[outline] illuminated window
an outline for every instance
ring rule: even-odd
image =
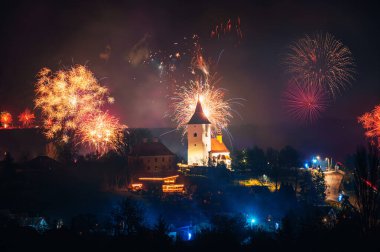
[[[194,133],[194,137],[197,137],[197,133]]]

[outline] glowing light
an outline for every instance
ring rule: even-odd
[[[354,63],[352,57],[351,51],[332,35],[328,33],[320,33],[312,35],[307,35],[294,43],[289,48],[289,52],[285,58],[285,62],[288,72],[296,79],[306,85],[315,85],[323,89],[326,89],[333,97],[347,86],[353,78],[354,70]]]
[[[312,158],[312,162],[315,164],[317,161],[318,160],[314,158],[313,160]]]
[[[192,236],[192,233],[190,232],[188,232],[188,240],[191,240]]]
[[[23,127],[29,127],[33,124],[35,117],[36,116],[32,113],[31,113],[29,109],[25,109],[25,111],[21,113],[18,117],[20,122],[22,123]]]
[[[9,112],[1,112],[0,117],[0,121],[2,125],[4,128],[8,128],[12,122],[13,121],[12,116]]]
[[[162,191],[165,193],[183,193],[184,191],[184,184],[163,184],[162,187]]]
[[[175,176],[161,177],[140,177],[139,180],[142,181],[163,181],[165,183],[174,183],[179,176],[180,175],[173,175]]]
[[[343,195],[341,194],[339,194],[338,199],[339,202],[341,202],[343,198]]]

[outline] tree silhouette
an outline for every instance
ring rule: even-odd
[[[360,218],[362,231],[365,233],[373,232],[377,226],[377,222],[379,215],[379,192],[378,187],[379,179],[379,152],[377,145],[369,144],[368,147],[368,151],[363,147],[359,147],[357,151],[356,158],[356,163],[354,172],[355,182],[355,191],[357,199],[357,205]]]

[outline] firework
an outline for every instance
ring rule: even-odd
[[[106,112],[99,112],[101,113],[92,114],[85,117],[83,121],[79,126],[77,135],[80,143],[89,147],[91,151],[95,152],[101,155],[106,153],[111,150],[118,151],[123,142],[123,132],[126,126],[119,123],[118,119],[110,115]]]
[[[30,127],[32,124],[35,118],[35,116],[29,109],[25,109],[25,111],[21,113],[18,117],[20,122],[22,123],[23,127]]]
[[[295,80],[288,88],[283,95],[283,99],[290,115],[296,119],[299,120],[312,123],[319,118],[321,114],[326,108],[328,103],[328,99],[327,95],[324,90],[317,86],[312,85],[308,86],[306,85],[302,85]]]
[[[233,34],[237,36],[238,41],[242,39],[243,36],[241,28],[241,24],[240,17],[239,17],[235,20],[237,21],[229,19],[225,22],[222,22],[215,26],[212,30],[210,34],[210,37],[220,39],[224,37],[228,34]]]
[[[347,87],[353,79],[354,69],[354,63],[352,57],[351,51],[333,36],[328,33],[324,34],[316,34],[311,36],[307,35],[305,37],[300,39],[289,47],[289,52],[286,56],[284,62],[287,66],[287,70],[292,76],[294,78],[306,85],[316,85],[323,89],[327,89],[332,97]]]
[[[12,122],[12,115],[8,112],[1,112],[0,117],[0,121],[3,127],[4,128],[8,128]]]
[[[358,118],[358,122],[362,124],[362,125],[365,130],[365,135],[369,138],[378,140],[379,145],[380,143],[380,105],[379,105],[375,107],[373,111],[369,112],[368,112],[364,114]]]
[[[216,87],[212,85],[200,85],[199,82],[191,82],[191,84],[187,86],[183,86],[179,87],[172,98],[173,119],[179,129],[186,129],[187,124],[194,113],[198,98],[202,105],[203,111],[211,123],[213,133],[215,133],[219,130],[224,129],[229,125],[230,120],[232,117],[232,110],[230,104],[230,100],[225,100],[225,90]],[[185,130],[182,132],[185,133]]]
[[[46,68],[42,69],[39,73],[35,91],[36,93],[35,106],[41,110],[44,121],[45,134],[49,139],[56,138],[60,139],[64,142],[68,141],[75,131],[85,115],[98,112],[103,104],[109,101],[113,102],[113,99],[109,97],[107,88],[101,86],[96,79],[90,70],[81,65],[77,65],[67,70],[61,70],[53,74],[50,69]]]

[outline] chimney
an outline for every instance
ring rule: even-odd
[[[222,143],[222,133],[221,129],[218,129],[217,132],[216,138],[219,143]]]

